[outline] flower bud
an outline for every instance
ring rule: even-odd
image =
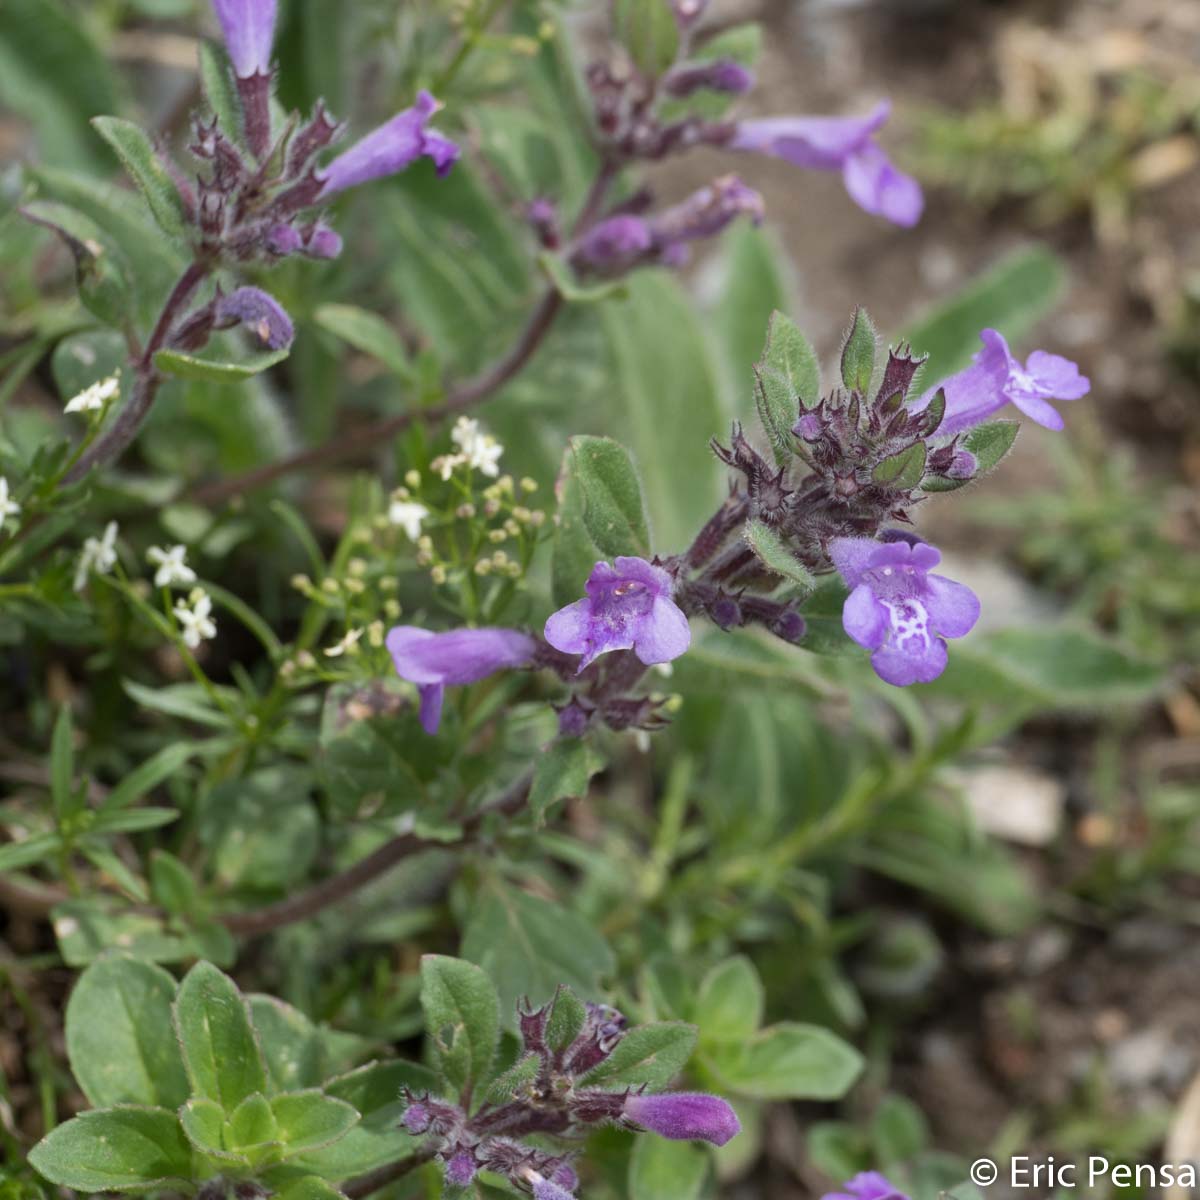
[[[226,329],[243,323],[253,332],[264,347],[274,350],[290,347],[294,334],[294,327],[288,314],[274,298],[260,289],[252,287],[241,287],[229,294],[218,298],[215,307],[216,327]]]
[[[664,88],[672,97],[683,98],[701,90],[708,90],[737,95],[745,94],[753,88],[756,78],[751,71],[732,59],[724,58],[712,62],[689,65],[678,68],[670,73],[664,82]]]
[[[722,1147],[741,1130],[740,1121],[729,1103],[720,1097],[699,1093],[668,1093],[649,1095],[643,1093],[626,1096],[623,1115],[632,1122],[671,1140],[703,1140]]]

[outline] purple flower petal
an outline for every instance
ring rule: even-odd
[[[827,1193],[821,1200],[909,1200],[884,1176],[880,1172],[869,1171],[858,1174],[845,1184],[846,1192]]]
[[[445,174],[459,155],[458,146],[434,131],[426,130],[426,124],[440,106],[429,92],[421,91],[414,106],[401,112],[366,136],[331,162],[321,173],[324,184],[319,199],[324,200],[348,188],[400,172],[421,156],[428,156],[433,160],[439,174]]]
[[[829,543],[828,552],[830,558],[848,586],[853,589],[859,584],[862,574],[868,567],[881,544],[870,538],[836,538]]]
[[[890,103],[884,100],[869,114],[863,117],[819,117],[801,116],[740,121],[729,145],[731,149],[762,153],[781,158],[799,167],[823,169],[840,169],[848,157],[858,151],[887,120],[890,114]]]
[[[532,1189],[534,1200],[575,1200],[571,1193],[558,1183],[536,1174],[532,1182]]]
[[[845,601],[843,609],[843,627],[848,636],[863,648],[873,650],[879,647],[885,637],[888,625],[886,608],[877,599],[868,585],[860,583]]]
[[[882,646],[871,656],[871,663],[877,675],[887,683],[902,687],[914,684],[931,682],[940,676],[947,664],[947,650],[945,641],[935,636],[915,647]]]
[[[912,227],[919,221],[924,207],[923,193],[917,181],[894,166],[884,152],[873,140],[846,158],[843,167],[843,179],[849,194],[864,211],[884,218],[902,227]]]
[[[1090,380],[1080,372],[1078,365],[1065,357],[1037,349],[1030,355],[1026,364],[1026,370],[1046,393],[1063,402],[1085,397],[1090,390]]]
[[[633,1093],[627,1097],[624,1107],[625,1116],[630,1120],[666,1138],[674,1140],[703,1140],[722,1147],[741,1130],[740,1120],[728,1102],[717,1096],[698,1093],[667,1093],[650,1095]]]
[[[289,347],[294,337],[294,326],[287,313],[274,297],[262,290],[254,287],[240,287],[227,295],[219,297],[215,304],[215,323],[218,328],[226,329],[241,324],[253,333],[264,347],[274,350]]]
[[[236,76],[243,79],[258,74],[267,75],[270,71],[270,59],[276,16],[276,0],[213,0],[213,5]]]
[[[925,599],[931,625],[942,636],[952,638],[965,636],[977,623],[981,610],[980,601],[973,591],[965,585],[942,576],[930,575],[926,581],[928,590]]]
[[[1019,410],[1039,425],[1055,431],[1060,431],[1065,428],[1065,422],[1061,415],[1044,397],[1031,394],[1014,394],[1007,397]]]
[[[445,685],[461,685],[476,682],[502,669],[527,666],[537,649],[533,639],[515,630],[497,628],[463,629],[437,634],[415,627],[403,626],[394,628],[387,635],[386,644],[400,677],[418,685],[420,696],[420,720],[427,733],[434,733],[439,726]]]
[[[580,672],[603,652],[633,649],[640,660],[648,665],[672,660],[685,652],[691,642],[686,617],[672,599],[673,583],[670,575],[661,568],[637,557],[618,557],[613,565],[597,561],[585,586],[586,597],[550,615],[543,632],[549,644],[566,653],[581,654]]]

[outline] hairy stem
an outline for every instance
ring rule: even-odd
[[[433,1148],[429,1147],[389,1164],[383,1166],[342,1184],[339,1190],[350,1200],[361,1200],[391,1183],[403,1177],[431,1160],[434,1154]]]
[[[462,413],[495,394],[527,365],[543,342],[564,305],[563,297],[555,287],[542,294],[516,342],[503,357],[474,377],[450,389],[443,403],[424,409],[412,410],[353,429],[319,446],[313,447],[231,478],[202,485],[191,491],[188,498],[199,504],[216,505],[269,484],[289,474],[338,461],[388,441],[417,421],[438,422]],[[610,160],[602,161],[573,227],[573,237],[596,220],[620,167]]]
[[[210,271],[208,262],[198,260],[191,263],[180,278],[166,301],[143,353],[134,363],[135,377],[130,398],[106,432],[96,439],[65,476],[65,483],[73,483],[83,478],[95,467],[105,466],[120,457],[136,437],[155,400],[162,378],[154,367],[153,356],[163,346],[172,327],[192,294]]]
[[[410,832],[397,835],[366,857],[340,873],[286,899],[258,909],[225,915],[223,922],[232,933],[245,936],[261,934],[310,917],[360,890],[392,869],[406,859],[424,850],[461,847],[475,841],[488,815],[512,815],[524,805],[532,780],[532,770],[524,774],[497,798],[464,822],[461,837],[456,843],[426,839]]]

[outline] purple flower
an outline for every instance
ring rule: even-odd
[[[869,538],[836,538],[829,544],[829,555],[851,591],[843,607],[843,628],[858,645],[873,651],[871,662],[878,676],[895,687],[934,680],[943,672],[947,661],[946,638],[958,638],[969,632],[979,618],[980,606],[976,595],[964,585],[928,572],[940,562],[941,553],[927,543],[900,541],[881,543]]]
[[[420,1102],[414,1102],[407,1107],[401,1118],[403,1124],[409,1133],[416,1135],[423,1134],[429,1130],[432,1119],[431,1113],[426,1105]]]
[[[881,1173],[872,1171],[859,1173],[843,1185],[845,1191],[828,1193],[820,1200],[909,1200],[906,1196]]]
[[[420,721],[427,733],[434,734],[439,726],[445,687],[476,682],[502,669],[528,665],[537,647],[533,639],[515,630],[500,628],[461,629],[438,634],[416,627],[400,625],[387,634],[386,643],[400,677],[417,685],[420,697]]]
[[[213,5],[235,73],[240,79],[270,74],[270,59],[276,16],[276,0],[213,0]]]
[[[455,1187],[466,1187],[471,1183],[475,1176],[477,1169],[473,1155],[467,1150],[459,1150],[445,1163],[445,1178],[447,1183]]]
[[[674,69],[665,79],[663,85],[667,93],[678,98],[684,98],[700,90],[710,90],[737,95],[745,94],[753,88],[755,81],[754,73],[732,59],[724,58],[710,62],[687,65]]]
[[[418,158],[426,156],[433,160],[439,175],[445,175],[460,155],[460,147],[435,131],[426,128],[426,123],[441,106],[428,91],[421,91],[414,106],[401,112],[334,159],[320,174],[324,184],[318,199],[324,200],[348,188],[402,171]]]
[[[341,236],[333,229],[323,223],[318,223],[305,235],[303,252],[306,256],[316,259],[336,259],[341,253],[344,244]]]
[[[572,256],[577,267],[588,269],[601,274],[621,273],[653,250],[654,238],[649,223],[643,218],[632,215],[618,215],[599,222],[581,238]]]
[[[901,226],[915,226],[923,209],[923,198],[919,183],[893,166],[873,136],[890,115],[890,104],[884,100],[866,117],[779,117],[738,122],[728,144],[732,149],[768,154],[805,168],[841,170],[846,188],[856,203],[864,210]]]
[[[270,254],[280,257],[285,257],[300,250],[302,246],[301,234],[290,224],[280,223],[273,226],[266,232],[264,240],[266,248]]]
[[[1080,373],[1078,365],[1064,357],[1038,350],[1032,353],[1023,366],[1011,353],[1005,338],[995,329],[984,329],[979,335],[985,347],[977,353],[972,365],[943,381],[924,396],[913,408],[918,411],[926,407],[938,389],[944,390],[946,402],[945,416],[937,431],[939,437],[952,435],[975,426],[1011,402],[1033,421],[1054,431],[1064,428],[1063,418],[1048,402],[1052,399],[1067,401],[1083,398],[1090,389],[1090,381]]]
[[[631,649],[646,666],[669,661],[683,655],[690,643],[690,631],[686,616],[672,600],[672,579],[666,571],[638,557],[616,557],[614,565],[597,561],[586,584],[586,597],[555,612],[546,622],[544,635],[551,646],[565,653],[581,655],[580,672],[601,654],[609,651]]]
[[[532,1188],[534,1200],[575,1200],[571,1192],[556,1182],[545,1178],[537,1173],[532,1174]]]
[[[742,1130],[740,1122],[732,1107],[723,1098],[701,1093],[667,1093],[651,1095],[634,1093],[626,1097],[623,1114],[631,1121],[666,1138],[674,1140],[704,1140],[721,1147]]]
[[[266,348],[277,350],[290,346],[294,336],[294,328],[291,319],[282,307],[271,295],[255,287],[241,287],[226,295],[218,297],[215,303],[215,326],[224,329],[240,324],[246,325]]]

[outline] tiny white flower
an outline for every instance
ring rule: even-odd
[[[401,527],[411,542],[420,538],[422,523],[429,515],[430,510],[425,506],[414,501],[393,500],[388,511],[388,518],[391,524]]]
[[[5,519],[10,516],[16,517],[20,514],[21,506],[11,498],[8,480],[0,475],[0,525],[2,525]]]
[[[194,650],[200,645],[203,640],[215,638],[217,632],[215,622],[211,619],[212,601],[208,594],[198,587],[189,594],[188,601],[176,600],[173,611],[182,629],[183,641],[187,647]]]
[[[77,565],[74,580],[74,590],[78,592],[83,590],[90,574],[108,574],[117,563],[116,540],[119,525],[114,521],[109,521],[101,539],[90,537],[85,540]]]
[[[180,544],[167,548],[153,546],[147,552],[147,560],[158,568],[153,580],[156,587],[170,587],[177,584],[184,585],[195,583],[197,577],[194,570],[186,565],[185,559],[187,552],[186,546]]]
[[[462,450],[462,456],[469,466],[490,477],[499,475],[498,461],[503,453],[504,447],[491,435],[481,431],[478,420],[471,418],[459,417],[451,433],[451,440]]]
[[[92,384],[68,401],[64,409],[65,413],[80,413],[101,410],[107,402],[119,394],[120,386],[119,371],[107,378]]]
[[[349,630],[339,642],[325,650],[325,655],[329,657],[337,657],[353,651],[365,631],[361,629]]]
[[[466,464],[468,460],[465,455],[442,455],[432,461],[431,466],[439,475],[443,481],[448,481],[452,476],[455,467]]]

